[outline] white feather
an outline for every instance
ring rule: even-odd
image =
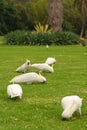
[[[29,72],[31,73],[20,74],[22,75],[16,76],[9,82],[21,83],[25,83],[30,84],[38,82],[42,83],[46,82],[46,78],[45,77],[34,72]]]
[[[68,96],[64,97],[61,101],[62,107],[64,111],[62,113],[62,117],[67,119],[71,118],[74,112],[77,111],[78,111],[81,116],[81,110],[82,102],[82,98],[80,98],[80,97],[76,95],[71,95],[73,96]]]
[[[39,71],[46,72],[52,72],[50,73],[54,72],[54,71],[53,67],[49,65],[46,63],[35,63],[37,64],[32,64],[31,67],[33,67],[39,70]]]
[[[21,86],[18,84],[11,84],[7,86],[7,93],[10,98],[12,98],[19,97],[21,100],[23,92]]]
[[[56,59],[51,57],[48,57],[45,62],[50,65],[51,65],[56,63]]]
[[[23,72],[23,73],[27,72],[29,68],[30,60],[26,60],[26,62],[16,69],[16,72]]]

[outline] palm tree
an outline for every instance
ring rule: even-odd
[[[83,35],[85,30],[85,26],[87,13],[87,0],[74,0],[74,1],[78,6],[81,12],[82,16],[82,27],[80,35],[81,38]]]
[[[63,7],[62,0],[48,0],[48,8],[49,12],[48,10],[49,14],[49,23],[54,30],[55,31],[62,30],[63,16]]]

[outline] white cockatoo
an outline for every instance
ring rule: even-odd
[[[49,45],[47,43],[46,48],[49,48]]]
[[[54,72],[53,66],[51,66],[46,63],[34,63],[36,64],[32,64],[31,67],[35,68],[42,72],[52,72],[50,73]]]
[[[76,95],[71,95],[73,96],[67,96],[63,98],[62,97],[61,104],[63,109],[62,116],[63,119],[70,119],[73,115],[75,111],[78,111],[81,116],[81,111],[82,101],[83,99]]]
[[[42,83],[46,82],[46,78],[40,74],[38,74],[35,72],[29,72],[31,73],[27,73],[19,75],[14,77],[10,82],[17,83],[25,83],[29,84],[36,83]]]
[[[28,71],[30,63],[30,60],[26,60],[26,62],[16,69],[16,72],[20,72],[24,73]]]
[[[22,97],[23,92],[21,86],[18,84],[11,84],[7,86],[7,93],[10,98],[16,98],[17,97],[21,99]]]
[[[46,63],[49,65],[55,64],[56,63],[56,59],[52,57],[48,57],[45,62]]]

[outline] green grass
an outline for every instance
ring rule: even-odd
[[[4,45],[2,44],[6,42],[6,41],[4,36],[0,36],[0,45]]]
[[[0,45],[0,130],[86,130],[87,128],[87,47],[83,47],[79,45],[77,46],[52,46],[47,49],[45,46],[12,46]],[[12,100],[8,98],[7,93],[7,86],[9,85],[9,81],[15,76],[19,74],[15,72],[15,71],[17,67],[24,63],[26,59],[32,60],[31,61],[31,63],[45,62],[45,61],[47,57],[55,57],[57,61],[55,65],[54,66],[54,73],[43,73],[43,75],[47,78],[47,82],[44,84],[35,84],[31,85],[21,84],[23,91],[23,96],[22,100]],[[62,121],[61,118],[62,109],[61,106],[61,98],[68,95],[77,95],[84,99],[83,101],[82,110],[82,117],[78,119],[78,115],[76,115],[69,121]],[[32,69],[31,69],[28,71],[37,71]]]

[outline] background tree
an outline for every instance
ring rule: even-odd
[[[18,29],[22,30],[20,29],[26,30],[30,29],[31,30],[33,25],[32,24],[30,21],[29,16],[28,17],[29,13],[26,8],[25,6],[26,5],[20,2],[17,2],[16,6],[18,10],[20,13],[20,19],[17,24],[18,25]]]
[[[82,18],[81,14],[77,7],[78,6],[72,6],[74,5],[74,1],[72,0],[63,0],[63,31],[68,31],[73,32],[79,34],[80,34],[81,30]]]
[[[45,24],[47,23],[48,14],[48,10],[47,6],[48,8],[47,1],[48,0],[32,0],[32,2],[26,2],[24,6],[25,6],[27,14],[27,15],[29,19],[33,24],[34,25],[39,23],[39,22],[44,25]]]
[[[82,27],[80,36],[82,37],[85,29],[86,18],[87,14],[87,0],[80,0],[81,7],[82,17]]]
[[[48,5],[49,19],[49,23],[54,30],[55,31],[62,30],[63,16],[63,5],[62,0],[48,0]]]
[[[87,0],[75,0],[74,3],[75,1],[75,5],[76,3],[81,12],[82,16],[82,27],[80,35],[81,38],[83,35],[85,30],[85,26],[87,13]]]
[[[83,5],[83,10],[82,7],[81,9],[82,5],[81,1],[84,2],[82,1],[87,2],[83,0],[75,0],[78,6],[73,6],[74,0],[0,0],[0,34],[5,34],[11,31],[18,30],[33,30],[35,25],[39,23],[40,21],[41,25],[46,25],[47,23],[51,25],[51,27],[53,27],[55,31],[60,30],[73,32],[79,34],[80,34],[82,26],[82,20],[86,22],[86,15],[87,13],[85,12],[85,14],[83,13],[83,16],[84,16],[82,19],[82,13],[80,13],[86,11],[86,3],[85,5],[85,9],[84,6]],[[87,24],[83,23],[85,24],[85,31],[87,27]],[[79,5],[79,9],[77,8]],[[49,22],[48,20],[49,18]],[[84,32],[83,30],[82,32]],[[85,32],[87,32],[86,30]],[[84,31],[84,28],[83,29]]]
[[[16,9],[14,4],[12,3],[9,4],[8,2],[4,0],[0,0],[0,34],[2,35],[7,33],[13,30],[17,29],[17,22],[19,21],[20,17],[18,10]]]

